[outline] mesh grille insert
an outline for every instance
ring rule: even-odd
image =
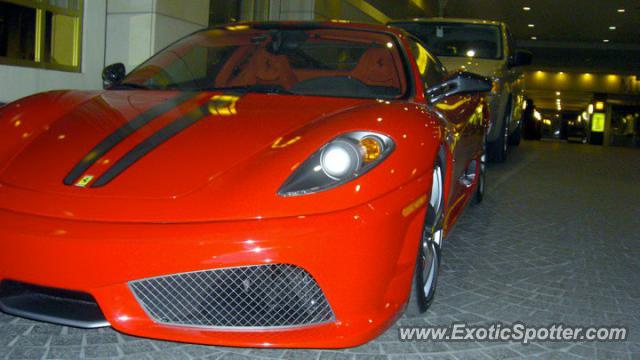
[[[303,326],[327,322],[334,320],[334,315],[322,291],[314,279],[304,270],[296,266],[283,264],[262,265],[219,269],[177,274],[129,282],[130,286],[141,305],[156,322],[177,325],[205,327],[262,328]]]

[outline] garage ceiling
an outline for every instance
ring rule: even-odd
[[[439,0],[445,17],[476,18],[503,21],[509,25],[519,47],[531,50],[534,55],[534,62],[530,70],[537,71],[636,75],[640,77],[640,0]],[[594,94],[582,91],[563,91],[562,96],[563,109],[578,109],[586,107]],[[527,93],[541,109],[555,110],[556,89],[540,90]]]
[[[481,0],[446,0],[445,15],[451,17],[467,17],[489,19],[504,21],[509,24],[516,39],[524,41],[530,40],[532,36],[537,36],[537,41],[546,42],[562,42],[596,44],[600,46],[604,40],[609,40],[611,46],[625,44],[640,48],[640,1],[636,0]],[[615,26],[616,30],[610,30],[609,26]],[[618,12],[618,9],[625,9],[624,13]],[[529,11],[522,10],[529,6]],[[529,24],[536,25],[532,29]]]
[[[640,16],[640,0],[451,0],[440,0],[444,6],[444,15],[448,17],[477,18],[504,21],[509,25],[519,46],[531,50],[534,54],[534,66],[538,69],[564,71],[614,73],[640,75]],[[525,11],[525,6],[531,10]]]

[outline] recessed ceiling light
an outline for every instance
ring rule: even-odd
[[[556,95],[559,96],[561,95],[561,92],[556,92]]]
[[[532,36],[531,39],[532,40],[537,40],[537,37],[536,36]]]
[[[609,30],[615,30],[618,28],[615,26],[611,26],[610,25]]]
[[[534,28],[535,26],[535,24],[528,24],[529,29],[530,28]]]
[[[611,41],[607,39],[604,39],[603,41],[604,43],[608,43]]]
[[[616,11],[619,13],[624,13],[627,11],[623,8],[619,9]]]
[[[532,9],[530,7],[526,6],[522,8],[524,9],[522,10],[526,11],[530,11]]]

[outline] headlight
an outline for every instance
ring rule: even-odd
[[[345,139],[338,139],[329,144],[321,151],[320,164],[325,174],[333,179],[338,180],[352,174],[359,168],[361,161],[361,150],[355,141],[349,141]]]
[[[332,140],[317,151],[298,168],[285,182],[277,193],[282,196],[295,196],[313,193],[329,189],[343,184],[356,178],[370,170],[386,158],[396,146],[390,137],[378,133],[359,131],[342,135]]]

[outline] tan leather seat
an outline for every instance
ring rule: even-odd
[[[356,67],[351,75],[369,86],[379,86],[400,88],[400,81],[397,74],[396,65],[391,53],[387,48],[370,48],[363,54]]]
[[[274,55],[262,48],[256,51],[252,56],[251,60],[244,66],[239,75],[231,80],[230,86],[239,86],[260,84],[279,85],[286,89],[291,88],[297,81],[295,74],[292,69],[286,56],[282,55]]]

